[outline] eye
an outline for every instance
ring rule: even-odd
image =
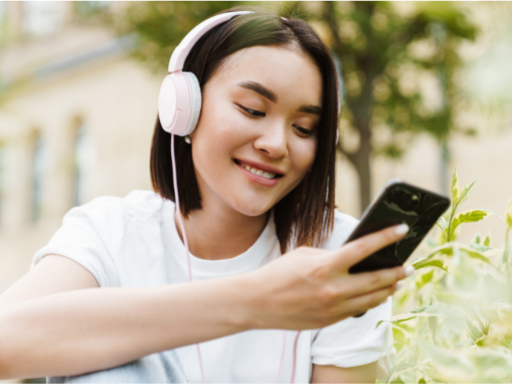
[[[255,117],[264,117],[265,115],[265,113],[260,111],[255,110],[244,107],[242,105],[236,104],[237,106],[245,112]]]
[[[314,134],[314,130],[308,129],[295,125],[292,126],[302,135],[308,137]]]

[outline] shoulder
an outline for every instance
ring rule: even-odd
[[[324,243],[322,247],[326,249],[335,249],[340,247],[346,240],[350,234],[360,221],[347,214],[341,212],[335,209],[334,219],[334,223],[333,230],[327,239]]]
[[[98,197],[83,205],[75,207],[66,213],[63,219],[62,225],[59,231],[61,238],[69,237],[69,239],[86,238],[92,239],[97,238],[108,246],[117,243],[124,237],[124,233],[132,226],[136,226],[140,223],[146,223],[150,221],[160,222],[163,202],[163,199],[153,191],[134,190],[124,197],[106,196]]]
[[[65,215],[61,226],[54,234],[48,244],[35,253],[30,269],[34,267],[41,258],[49,254],[56,254],[64,256],[76,261],[90,271],[96,278],[101,287],[120,285],[119,281],[116,263],[119,255],[126,258],[131,249],[136,249],[138,237],[141,233],[141,228],[145,228],[149,222],[154,222],[144,234],[153,235],[154,229],[160,222],[163,199],[152,191],[144,191],[134,190],[125,197],[105,196],[98,197],[85,204],[71,209]],[[150,244],[156,243],[152,237]]]
[[[144,222],[160,212],[162,207],[163,201],[162,197],[152,191],[146,190],[134,190],[124,197],[108,196],[103,196],[95,198],[89,202],[81,206],[73,208],[68,214],[79,214],[87,216],[90,220],[100,220],[103,222],[109,222],[120,219],[133,221]]]

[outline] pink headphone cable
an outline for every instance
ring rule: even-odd
[[[175,206],[178,212],[178,217],[186,252],[187,258],[188,274],[189,282],[192,282],[191,263],[187,238],[181,215],[177,182],[176,166],[174,146],[174,134],[171,134],[171,150],[172,162],[173,178],[175,201]],[[291,382],[292,384],[294,381],[296,358],[296,350],[298,338],[300,334],[300,330],[295,337],[293,355],[293,364]],[[286,343],[286,331],[284,331],[282,355],[277,377],[276,378],[276,383],[277,383],[280,375],[284,359]],[[202,383],[205,384],[205,376],[199,342],[196,344],[201,371]]]
[[[175,206],[178,212],[178,217],[182,233],[182,235],[186,251],[187,258],[188,272],[189,282],[192,282],[191,264],[190,259],[188,244],[186,234],[181,215],[180,207],[178,190],[177,185],[177,179],[175,163],[174,142],[174,134],[171,134],[171,146],[172,162],[173,176],[174,188],[175,202]],[[202,379],[202,383],[205,384],[205,378],[202,357],[200,349],[199,343],[196,344],[197,349],[201,372]]]
[[[293,357],[292,374],[290,383],[293,384],[294,382],[295,373],[296,365],[296,353],[298,341],[301,331],[298,331],[295,337],[293,351]]]

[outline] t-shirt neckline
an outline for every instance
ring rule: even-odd
[[[272,212],[264,229],[254,244],[241,254],[229,259],[215,260],[208,260],[199,258],[190,253],[190,261],[192,269],[192,276],[205,275],[229,275],[254,270],[254,264],[262,264],[262,262],[268,255],[275,243],[278,242],[275,230],[275,224]],[[187,270],[187,259],[185,247],[178,233],[174,217],[175,203],[165,198],[163,207],[162,216],[164,233],[164,237],[171,243],[171,249],[178,253],[175,256],[185,270]]]

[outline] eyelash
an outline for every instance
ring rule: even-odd
[[[265,113],[247,108],[237,104],[238,107],[250,115],[254,118],[263,117],[265,116]],[[295,125],[292,126],[297,129],[301,134],[308,135],[308,136],[313,134],[313,130],[311,130]]]

